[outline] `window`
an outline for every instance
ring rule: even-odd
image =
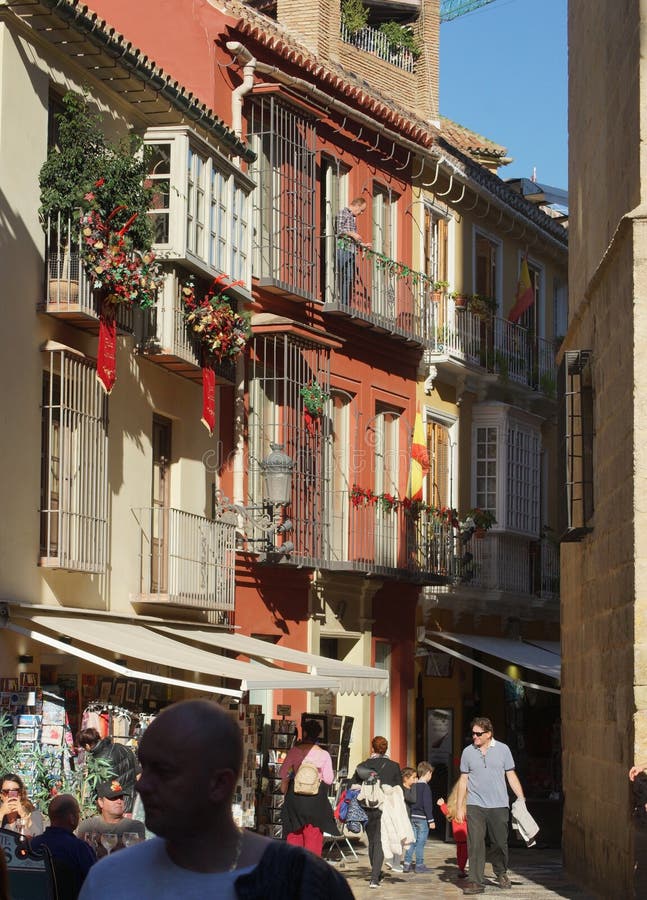
[[[425,221],[424,226],[424,271],[428,278],[434,281],[448,281],[448,251],[447,247],[448,235],[447,220],[433,211],[430,206],[425,205],[424,216]]]
[[[528,263],[528,269],[533,290],[534,300],[532,304],[523,314],[519,320],[518,324],[527,330],[528,334],[533,337],[543,337],[544,326],[543,319],[543,270],[529,260]]]
[[[559,528],[562,541],[580,541],[591,529],[589,522],[594,512],[593,473],[593,448],[594,440],[591,350],[566,351],[558,373],[559,399],[559,425],[562,468],[565,489],[562,493]]]
[[[373,251],[391,259],[396,259],[397,249],[397,235],[396,224],[397,198],[391,191],[375,184],[373,194],[373,228],[372,235]],[[371,309],[372,313],[391,319],[396,317],[396,277],[393,272],[373,261]]]
[[[95,364],[74,351],[58,348],[45,350],[41,420],[42,430],[41,463],[40,546],[41,565],[83,572],[98,573],[105,571],[107,527],[107,399],[97,381]]]
[[[292,107],[273,94],[266,94],[255,98],[251,105],[249,119],[249,140],[258,157],[249,170],[256,183],[253,230],[254,260],[254,274],[267,283],[276,284],[303,297],[314,298],[317,289],[316,246],[316,164],[314,119],[305,112]]]
[[[554,305],[553,316],[554,326],[553,331],[554,337],[561,338],[566,335],[568,328],[568,286],[565,280],[556,277],[554,280],[554,292],[553,301]]]
[[[162,128],[148,130],[146,142],[151,149],[150,180],[157,189],[153,209],[149,212],[154,221],[155,241],[177,259],[190,260],[194,268],[202,269],[205,278],[212,278],[219,274],[226,274],[233,280],[242,280],[247,286],[251,277],[249,251],[249,219],[250,195],[254,184],[225,157],[203,143],[193,133],[182,129]]]
[[[438,507],[448,507],[452,505],[451,495],[450,472],[451,460],[449,435],[447,427],[440,422],[430,421],[427,425],[427,443],[430,466],[427,476],[426,497],[428,503]]]
[[[332,390],[328,406],[331,419],[331,440],[327,447],[326,473],[328,478],[327,505],[327,534],[328,558],[332,561],[346,560],[348,556],[349,506],[349,491],[353,478],[349,473],[350,459],[350,406],[353,398],[345,392]]]
[[[321,234],[321,258],[325,261],[325,265],[321,267],[321,283],[320,287],[322,296],[326,302],[332,302],[335,298],[335,288],[333,274],[335,270],[336,247],[335,230],[335,219],[340,210],[347,206],[350,201],[348,192],[349,168],[343,165],[339,160],[322,156],[321,167],[322,176],[321,181],[320,210]]]
[[[171,446],[172,422],[160,416],[154,416],[152,431],[152,473],[151,496],[151,557],[150,590],[154,593],[166,593],[168,589],[168,558]]]
[[[476,431],[476,488],[475,503],[476,507],[491,512],[497,518],[497,468],[498,446],[498,431],[496,427],[478,427]]]
[[[492,512],[497,521],[496,528],[535,537],[539,537],[541,522],[541,434],[539,421],[533,416],[500,404],[485,404],[474,407],[474,431],[473,506]]]
[[[497,298],[498,290],[497,278],[498,274],[498,260],[500,252],[500,245],[483,234],[477,233],[475,237],[475,293],[484,297]]]
[[[313,380],[317,381],[324,393],[330,394],[329,349],[294,335],[270,333],[253,338],[249,375],[248,450],[248,494],[253,505],[261,505],[264,500],[261,464],[271,449],[271,443],[279,443],[295,463],[292,480],[292,502],[287,512],[294,527],[289,537],[295,546],[294,556],[321,560],[324,548],[324,495],[326,488],[326,464],[331,419],[323,415],[312,428],[306,428],[301,388]]]

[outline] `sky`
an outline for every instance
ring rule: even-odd
[[[502,178],[531,177],[535,168],[538,182],[564,189],[568,187],[567,112],[567,0],[494,0],[489,4],[440,26],[440,114],[506,147],[514,162],[498,170]]]

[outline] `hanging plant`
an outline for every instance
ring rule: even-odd
[[[304,412],[304,420],[308,434],[314,434],[324,410],[324,406],[330,395],[324,392],[316,379],[311,379],[307,384],[300,389],[300,394],[303,400]]]
[[[249,316],[240,314],[233,309],[225,292],[228,276],[219,276],[212,283],[209,289],[201,299],[197,298],[193,279],[187,280],[181,291],[184,319],[190,333],[199,340],[202,352],[203,411],[201,420],[212,436],[215,425],[215,374],[213,366],[214,362],[221,363],[224,359],[235,360],[243,353],[251,335]],[[229,286],[243,283],[232,281]]]

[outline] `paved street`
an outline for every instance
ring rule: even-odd
[[[415,897],[460,898],[463,894],[457,883],[454,845],[431,840],[426,843],[425,863],[432,870],[425,874],[395,874],[384,868],[385,875],[379,890],[369,889],[368,880],[369,873],[367,852],[364,844],[356,843],[355,848],[359,858],[355,862],[346,847],[347,862],[335,863],[347,878],[357,900],[398,897],[402,900]],[[524,849],[511,849],[509,872],[513,887],[511,891],[502,891],[492,880],[492,886],[486,889],[486,895],[506,897],[510,900],[535,900],[551,898],[568,898],[574,900],[598,900],[596,895],[579,887],[570,880],[562,869],[560,851],[556,849]],[[332,849],[331,860],[339,857]],[[491,874],[491,868],[488,864],[486,874]]]

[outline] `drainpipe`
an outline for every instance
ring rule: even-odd
[[[250,52],[242,43],[235,41],[228,41],[226,45],[227,50],[236,58],[243,62],[243,81],[232,93],[232,129],[238,137],[242,139],[242,113],[243,97],[253,89],[254,79],[254,74],[257,62]]]
[[[236,363],[236,381],[234,403],[234,456],[232,493],[234,502],[240,504],[244,504],[244,473],[245,469],[244,446],[244,421],[245,415],[244,392],[245,387],[244,378],[244,361],[239,358]],[[254,74],[257,62],[248,49],[241,43],[237,41],[230,41],[225,44],[231,55],[243,63],[243,82],[232,91],[232,129],[238,138],[242,139],[242,109],[244,96],[252,90],[254,83]]]

